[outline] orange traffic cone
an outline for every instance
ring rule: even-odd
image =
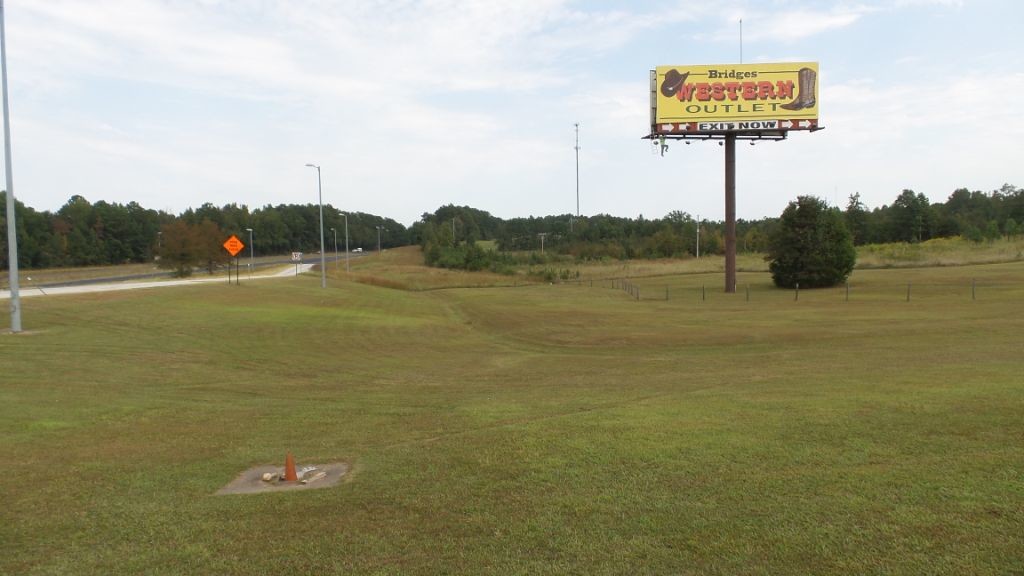
[[[284,477],[284,481],[291,481],[293,482],[298,481],[295,465],[294,458],[291,453],[287,453],[286,458]]]

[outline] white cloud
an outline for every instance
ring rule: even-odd
[[[30,206],[55,209],[72,194],[178,210],[205,202],[259,205],[311,201],[306,161],[323,164],[325,200],[348,209],[386,214],[406,222],[447,202],[466,203],[506,216],[568,211],[574,203],[573,122],[581,122],[581,199],[584,210],[659,216],[674,208],[711,215],[720,210],[719,147],[674,145],[668,158],[652,157],[641,137],[647,128],[646,69],[665,60],[711,61],[738,32],[735,20],[744,17],[744,38],[771,61],[807,50],[793,40],[812,37],[827,48],[836,29],[860,35],[898,11],[898,5],[775,2],[770,10],[737,1],[723,6],[686,0],[596,8],[579,0],[480,1],[268,0],[35,0],[8,6],[15,162]],[[950,142],[978,147],[974,167],[992,171],[1022,133],[1017,119],[1005,117],[998,133],[979,130],[990,107],[977,87],[989,67],[1006,66],[1013,56],[981,61],[965,41],[965,54],[975,54],[977,74],[954,81],[922,80],[924,73],[940,67],[923,44],[909,50],[921,55],[900,85],[863,77],[876,64],[851,53],[847,67],[828,65],[821,87],[825,133],[795,135],[789,142],[744,148],[744,166],[764,190],[739,206],[745,217],[779,212],[795,187],[847,178],[841,186],[897,180],[904,169],[893,160],[909,149],[926,172],[962,180]],[[1002,94],[1020,92],[1021,77],[1000,72]],[[803,165],[808,175],[795,180],[785,165]],[[963,103],[952,116],[947,98]]]

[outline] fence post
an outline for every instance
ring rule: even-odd
[[[794,301],[798,301],[799,295],[799,283],[796,283],[795,286],[795,292]]]
[[[976,279],[972,278],[972,293],[971,291],[972,297],[972,301],[976,299]]]
[[[907,290],[906,301],[908,302],[910,301],[911,291],[911,284],[909,281],[907,285]]]

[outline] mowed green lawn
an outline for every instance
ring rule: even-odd
[[[23,300],[25,334],[0,334],[0,459],[3,463],[0,574],[1009,574],[1024,570],[1024,263],[961,268],[855,272],[849,303],[842,290],[790,292],[771,289],[767,275],[742,274],[737,295],[723,295],[721,274],[634,279],[644,298],[638,302],[608,283],[408,292],[342,281],[337,271],[324,291],[317,275],[243,283]],[[346,461],[354,467],[346,482],[331,489],[219,497],[212,494],[251,465],[281,464],[290,450],[301,464]],[[669,285],[670,300],[653,300]],[[906,282],[916,287],[906,303]]]

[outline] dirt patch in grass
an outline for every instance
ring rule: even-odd
[[[336,485],[348,472],[350,468],[347,463],[330,463],[332,464],[313,465],[317,470],[326,473],[323,477],[305,484],[301,482],[266,481],[262,479],[264,474],[268,473],[280,476],[284,474],[284,468],[280,466],[266,465],[254,467],[242,472],[239,476],[216,492],[215,495],[244,494],[319,489]]]

